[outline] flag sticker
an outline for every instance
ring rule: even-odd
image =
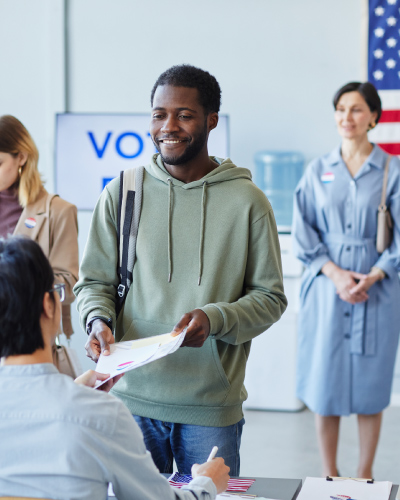
[[[27,218],[25,221],[25,225],[26,227],[31,229],[35,227],[36,225],[36,220],[33,218]]]
[[[246,492],[255,481],[255,479],[243,478],[230,478],[228,481],[227,492]],[[176,488],[180,488],[184,485],[188,484],[193,479],[191,475],[186,475],[176,472],[168,478],[170,485]]]
[[[333,173],[331,172],[326,172],[328,173],[324,173],[321,177],[321,181],[324,183],[329,183],[333,181],[335,177]]]

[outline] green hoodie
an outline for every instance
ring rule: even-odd
[[[248,397],[243,382],[252,338],[263,332],[280,318],[287,304],[283,288],[279,241],[272,208],[264,194],[252,183],[250,171],[235,166],[230,159],[213,158],[220,165],[200,180],[186,184],[169,176],[158,155],[154,155],[150,164],[145,167],[141,217],[138,231],[133,282],[115,327],[116,341],[136,339],[170,332],[184,313],[200,307],[210,320],[210,335],[201,348],[182,347],[176,353],[125,374],[113,391],[126,405],[133,414],[170,422],[210,426],[228,426],[242,419],[242,402]],[[93,316],[110,318],[115,326],[114,298],[118,284],[117,267],[117,213],[120,179],[114,179],[104,190],[95,209],[80,271],[80,278],[74,289],[83,328]]]

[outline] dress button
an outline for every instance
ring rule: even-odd
[[[350,251],[351,249],[351,247],[346,247],[346,251]]]
[[[350,315],[350,313],[349,312],[345,312],[344,316],[349,317]]]
[[[351,227],[351,224],[347,224],[347,228],[350,229],[351,229],[352,225]]]
[[[350,339],[350,334],[346,334],[345,333],[344,338],[349,339]]]

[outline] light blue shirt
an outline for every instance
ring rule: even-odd
[[[67,376],[60,374],[52,364],[34,364],[36,365],[0,366],[0,495],[51,498],[62,500],[106,500],[108,483],[112,483],[118,500],[133,499],[153,500],[158,499],[215,499],[216,487],[210,478],[198,477],[181,490],[173,489],[155,466],[150,455],[146,450],[140,429],[127,409],[120,401],[111,395],[76,384]]]
[[[398,275],[400,268],[400,160],[394,156],[390,161],[386,200],[394,221],[394,236],[391,246],[381,254],[376,251],[377,213],[381,198],[383,175],[387,154],[376,145],[353,179],[342,158],[339,146],[329,154],[313,161],[307,169],[296,190],[294,200],[293,237],[295,253],[306,267],[302,280],[299,328],[297,395],[315,412],[322,415],[372,414],[380,411],[389,404],[392,380],[400,327],[400,287]],[[372,266],[378,266],[387,274],[385,279],[374,284],[368,291],[368,301],[353,305],[340,299],[332,281],[320,272],[327,261],[332,261],[341,268],[367,274]]]

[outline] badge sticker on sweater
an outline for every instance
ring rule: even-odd
[[[331,172],[326,172],[328,173],[324,173],[321,177],[321,181],[324,183],[331,183],[334,179],[335,177],[333,173]]]
[[[25,225],[26,227],[31,229],[35,227],[36,225],[36,220],[33,218],[27,218],[25,221]]]

